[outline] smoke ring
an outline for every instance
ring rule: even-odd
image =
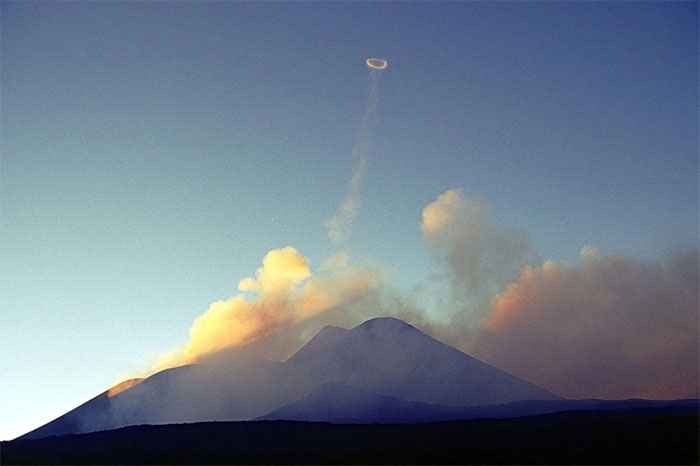
[[[386,68],[388,64],[386,60],[382,59],[374,58],[368,58],[366,61],[366,65],[370,68],[380,70],[382,70]]]

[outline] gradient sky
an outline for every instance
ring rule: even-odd
[[[11,438],[52,419],[109,387],[122,374],[185,341],[192,321],[214,301],[235,295],[237,281],[254,273],[267,250],[293,245],[316,267],[335,249],[323,225],[342,200],[353,168],[351,154],[366,101],[368,71],[363,62],[373,55],[389,61],[379,80],[379,115],[350,244],[356,264],[377,266],[398,290],[422,283],[434,268],[419,226],[422,209],[450,187],[487,202],[503,226],[527,233],[540,259],[576,263],[583,245],[641,260],[652,259],[673,248],[698,247],[698,2],[459,3],[1,2],[0,329],[0,439]]]

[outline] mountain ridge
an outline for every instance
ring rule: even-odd
[[[325,327],[285,362],[248,361],[231,364],[194,364],[163,370],[111,397],[95,398],[49,423],[25,434],[23,438],[34,438],[65,433],[81,433],[139,424],[159,424],[185,422],[252,420],[301,400],[326,383],[340,383],[373,394],[367,396],[398,400],[398,411],[404,409],[407,403],[454,407],[504,403],[529,399],[556,400],[561,397],[480,361],[426,334],[413,326],[395,318],[373,318],[349,330],[331,326]]]

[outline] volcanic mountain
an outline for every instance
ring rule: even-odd
[[[392,318],[375,318],[349,330],[331,326],[325,327],[303,347],[285,362],[251,361],[222,364],[194,364],[161,371],[125,389],[107,391],[53,421],[27,434],[23,438],[37,438],[68,433],[80,433],[111,429],[128,425],[264,419],[326,420],[333,422],[421,422],[426,420],[463,418],[477,406],[506,404],[526,400],[562,400],[559,396],[493,367],[431,337],[403,321]]]

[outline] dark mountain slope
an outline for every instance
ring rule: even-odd
[[[699,429],[697,408],[653,408],[598,412],[565,412],[541,416],[498,420],[479,420],[422,424],[380,425],[334,424],[278,421],[206,423],[154,426],[134,426],[111,431],[28,440],[18,440],[0,443],[0,463],[5,464],[483,464],[698,464]]]

